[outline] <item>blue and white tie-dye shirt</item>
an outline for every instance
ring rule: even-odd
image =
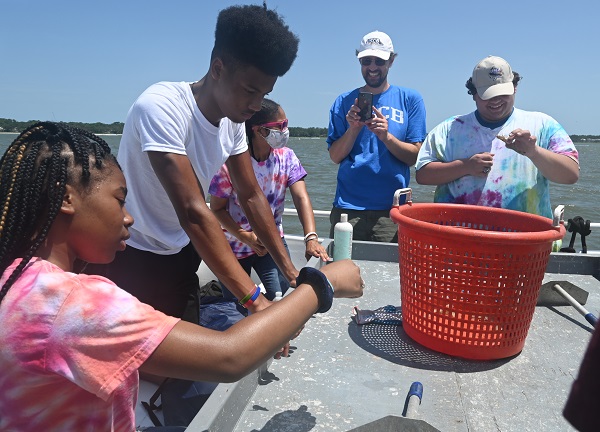
[[[469,204],[517,210],[553,218],[549,192],[549,180],[545,178],[529,158],[507,148],[504,142],[495,137],[499,135],[508,135],[515,129],[529,130],[537,139],[537,145],[558,154],[565,155],[578,162],[578,153],[571,139],[561,125],[551,117],[543,113],[523,111],[515,108],[512,114],[503,125],[493,129],[482,126],[478,121],[474,112],[466,115],[453,117],[436,126],[428,135],[421,147],[416,165],[417,170],[431,162],[449,162],[460,159],[467,159],[476,153],[487,152],[494,154],[491,172],[485,177],[465,176],[446,184],[437,185],[433,202]]]

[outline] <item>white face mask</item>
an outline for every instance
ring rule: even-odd
[[[282,131],[274,129],[266,129],[270,132],[265,138],[268,144],[274,149],[278,149],[286,146],[289,138],[289,129]]]

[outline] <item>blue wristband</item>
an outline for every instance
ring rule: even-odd
[[[334,290],[326,276],[320,270],[310,267],[302,267],[296,280],[296,287],[303,283],[307,283],[311,285],[316,292],[319,302],[319,309],[315,312],[320,313],[326,312],[332,307]]]
[[[243,299],[238,302],[240,305],[247,309],[250,306],[254,303],[260,294],[260,289],[257,284],[256,286],[255,284],[255,291],[251,294],[246,295]]]

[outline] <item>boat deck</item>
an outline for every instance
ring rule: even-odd
[[[452,357],[429,350],[410,339],[401,326],[377,324],[357,325],[352,318],[352,308],[369,309],[400,304],[397,246],[355,241],[353,255],[366,283],[364,295],[361,299],[336,299],[330,312],[312,317],[298,338],[292,341],[293,352],[289,358],[271,361],[260,370],[233,384],[220,384],[189,427],[187,431],[347,431],[389,415],[401,416],[411,382],[420,381],[424,388],[422,402],[415,417],[423,420],[441,431],[574,431],[562,416],[563,408],[593,329],[571,306],[537,307],[523,351],[514,357],[491,361],[473,361]],[[569,280],[589,292],[586,308],[596,314],[600,309],[600,286],[597,279],[600,274],[600,256],[560,254],[551,255],[548,271],[562,275],[547,274],[545,280]],[[308,264],[319,266],[312,259]]]

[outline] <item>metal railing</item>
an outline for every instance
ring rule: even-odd
[[[329,218],[330,214],[330,210],[313,210],[315,219],[322,219]],[[297,217],[299,212],[294,208],[285,208],[283,215],[287,217],[291,217],[292,216]],[[595,229],[600,229],[600,223],[594,223],[590,222],[590,229],[594,230]],[[571,237],[568,231],[562,241],[564,246],[566,240],[567,243]],[[600,251],[587,250],[592,253],[600,253]],[[568,225],[568,221],[565,221],[565,227],[568,230]]]
[[[313,210],[313,212],[315,216],[315,218],[329,218],[330,214],[330,211],[320,210]],[[283,215],[286,216],[297,216],[298,214],[297,210],[294,208],[285,208],[284,211]]]

